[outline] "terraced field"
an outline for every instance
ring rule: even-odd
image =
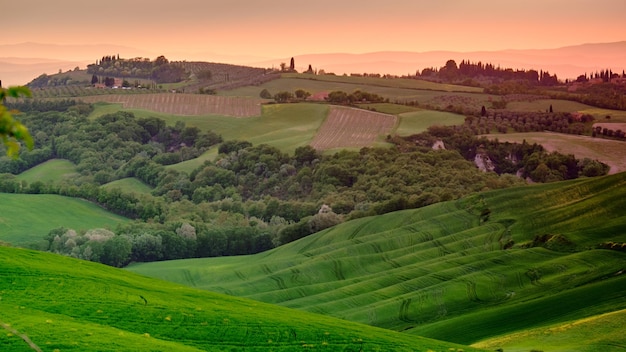
[[[249,117],[261,115],[261,99],[244,97],[231,97],[195,94],[167,93],[159,93],[157,94],[128,94],[102,95],[85,97],[81,97],[81,100],[89,103],[104,102],[122,104],[124,108],[144,109],[168,114],[177,115],[195,116],[213,114],[236,117]]]
[[[626,173],[606,177],[516,188],[479,194],[458,201],[441,203],[424,208],[351,221],[256,256],[200,259],[132,265],[128,270],[200,288],[332,316],[407,333],[466,344],[548,326],[556,326],[625,309],[626,275],[622,275],[626,256],[623,252],[595,249],[602,242],[626,243]],[[625,338],[617,332],[615,325],[608,325],[600,333],[615,344],[624,345]],[[609,342],[603,341],[597,344],[581,337],[575,343],[597,349]],[[538,342],[528,349],[544,350]]]
[[[397,121],[397,117],[392,115],[378,113],[360,109],[332,106],[329,114],[310,144],[314,148],[320,150],[325,150],[329,149],[371,146],[388,134],[395,128]]]

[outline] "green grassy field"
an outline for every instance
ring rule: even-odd
[[[125,178],[123,179],[117,180],[106,184],[101,186],[104,188],[119,188],[123,192],[135,193],[142,194],[150,194],[153,188],[136,178]]]
[[[230,91],[218,92],[222,95],[259,97],[261,90],[267,89],[272,95],[282,91],[293,92],[298,89],[302,89],[313,94],[322,92],[341,91],[349,93],[359,90],[377,94],[392,101],[416,101],[420,104],[432,103],[434,99],[458,97],[475,100],[482,104],[486,104],[490,96],[482,93],[482,89],[470,87],[454,86],[414,80],[388,80],[382,79],[379,85],[375,79],[368,79],[356,77],[336,77],[328,80],[316,79],[303,79],[285,75],[285,77],[256,86],[251,86],[239,88]]]
[[[296,148],[308,144],[325,118],[328,113],[328,106],[323,104],[302,103],[304,104],[283,104],[267,105],[263,107],[263,113],[261,117],[237,118],[216,115],[196,116],[177,116],[157,113],[145,110],[131,109],[123,109],[133,113],[138,118],[152,116],[163,119],[169,124],[173,124],[177,121],[183,121],[188,126],[195,126],[205,131],[210,130],[222,135],[225,140],[246,140],[256,144],[268,144],[278,148],[285,152],[293,153]],[[96,104],[95,109],[89,118],[93,118],[121,110],[121,106],[114,104]]]
[[[0,351],[32,351],[19,335],[25,335],[43,351],[277,351],[311,350],[341,351],[479,351],[474,348],[402,334],[320,315],[296,311],[255,301],[212,293],[144,277],[102,265],[47,253],[4,247],[0,247],[0,296],[1,326],[8,326],[12,330],[0,329]]]
[[[384,78],[349,76],[297,74],[289,73],[281,75],[285,78],[294,78],[304,80],[308,80],[331,83],[345,83],[361,85],[378,86],[396,88],[400,88],[422,90],[431,90],[451,92],[466,92],[479,93],[484,92],[482,88],[432,82],[423,80],[395,78]]]
[[[506,336],[489,339],[473,345],[475,346],[489,349],[500,348],[513,352],[526,352],[532,350],[534,346],[541,346],[546,351],[577,351],[586,352],[624,350],[624,344],[618,344],[614,342],[623,340],[623,328],[626,324],[626,310],[619,311],[603,314],[597,316],[530,330]],[[589,341],[588,345],[580,344],[580,341]]]
[[[626,242],[626,188],[626,173],[606,177],[523,187],[484,193],[456,201],[436,204],[425,208],[354,220],[267,252],[252,256],[198,259],[132,265],[127,270],[208,290],[245,297],[403,332],[466,344],[592,317],[626,308],[623,296],[626,285],[626,275],[620,275],[626,259],[626,254],[615,251],[592,249],[604,241]],[[607,326],[606,339],[624,345],[625,339]],[[535,246],[530,246],[536,235],[559,235]],[[486,208],[491,211],[489,221],[480,222],[480,215]],[[593,342],[581,338],[574,343],[598,348]],[[531,347],[542,351],[542,344]]]
[[[429,126],[438,125],[459,125],[464,123],[465,117],[461,115],[451,113],[428,110],[421,110],[423,111],[409,112],[400,114],[400,123],[395,132],[398,135],[405,136],[422,132],[427,130]]]
[[[27,181],[29,184],[36,181],[40,181],[46,183],[53,183],[71,179],[77,175],[76,166],[75,164],[68,160],[58,159],[52,159],[38,165],[17,175],[17,179],[20,180]]]
[[[626,142],[592,137],[546,132],[531,132],[528,133],[490,134],[485,136],[489,138],[497,138],[500,142],[522,143],[524,140],[529,143],[535,143],[540,144],[549,151],[556,151],[565,154],[572,154],[581,159],[586,158],[599,160],[609,165],[611,174],[626,171]]]
[[[541,99],[530,102],[510,102],[507,106],[507,110],[520,111],[533,111],[546,112],[552,104],[554,112],[580,112],[585,114],[589,114],[595,117],[596,122],[606,122],[606,115],[611,116],[610,122],[626,122],[626,111],[615,110],[598,108],[588,105],[573,101],[554,99]]]
[[[531,111],[544,112],[549,111],[550,104],[551,106],[552,104],[554,112],[567,112],[584,111],[593,107],[575,101],[552,99],[539,99],[537,100],[521,102],[511,102],[507,104],[507,109],[515,111]]]
[[[218,154],[218,148],[212,148],[204,153],[199,157],[182,162],[170,165],[165,166],[165,168],[170,169],[174,169],[178,171],[185,172],[189,174],[194,170],[203,165],[205,161],[211,161],[215,160],[215,159]]]
[[[6,242],[17,245],[23,245],[31,243],[40,243],[50,230],[59,227],[71,228],[76,230],[106,227],[114,228],[117,224],[129,221],[128,219],[110,213],[92,203],[78,199],[54,195],[44,195],[12,194],[0,193],[0,241]]]

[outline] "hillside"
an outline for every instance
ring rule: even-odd
[[[96,228],[114,228],[116,225],[130,221],[128,219],[108,212],[95,204],[79,199],[47,194],[18,194],[0,193],[0,223],[2,227],[2,233],[0,233],[0,241],[18,245],[41,243],[51,229],[61,227],[72,228],[78,230],[84,230]]]
[[[626,173],[616,175],[488,192],[419,209],[354,220],[267,252],[253,256],[188,260],[132,265],[128,270],[204,289],[251,298],[292,308],[324,314],[403,332],[467,344],[551,325],[564,324],[626,308],[623,298],[626,276],[622,275],[626,257],[624,252],[597,248],[621,249],[626,241],[625,197]],[[615,325],[598,334],[612,336],[622,346],[625,340],[615,332]],[[590,346],[589,351],[600,347],[580,336],[577,344]]]
[[[303,349],[341,351],[375,350],[394,351],[448,351],[452,350],[478,351],[478,349],[402,334],[314,314],[299,312],[258,302],[203,291],[144,277],[110,267],[51,254],[0,246],[0,311],[0,327],[4,328],[0,336],[0,351],[33,351],[38,347],[44,351],[255,351],[290,351]],[[32,349],[26,344],[28,340],[34,345]]]

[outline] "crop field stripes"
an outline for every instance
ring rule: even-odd
[[[234,272],[235,274],[239,279],[243,281],[247,281],[249,279],[239,270],[235,270]]]
[[[364,223],[360,225],[349,235],[348,239],[355,239],[359,234],[361,230],[367,226],[369,222],[362,222]]]
[[[236,117],[248,117],[261,116],[261,99],[242,97],[232,97],[192,94],[172,93],[158,93],[156,94],[123,94],[82,97],[81,100],[88,103],[103,102],[122,104],[125,109],[135,108],[176,115],[191,116],[209,115],[211,114]]]
[[[337,148],[370,146],[377,142],[380,137],[391,133],[397,122],[396,116],[359,109],[335,106],[332,106],[329,114],[310,144],[314,149],[323,150]]]
[[[287,286],[285,284],[284,280],[279,276],[272,275],[274,276],[269,276],[269,278],[275,282],[279,290],[283,290],[287,289]]]

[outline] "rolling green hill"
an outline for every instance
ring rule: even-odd
[[[622,274],[626,257],[624,252],[596,248],[608,242],[618,243],[617,248],[626,241],[626,172],[616,175],[488,192],[452,202],[440,203],[424,208],[351,221],[265,253],[247,257],[212,258],[132,265],[128,270],[196,287],[328,315],[407,333],[467,344],[495,337],[571,322],[625,309],[626,276]],[[617,334],[614,326],[607,325],[604,334],[624,346],[624,338]],[[577,344],[599,347],[581,336]]]
[[[44,351],[282,351],[305,350],[348,351],[477,351],[478,349],[393,332],[360,324],[348,322],[326,316],[296,311],[255,301],[212,293],[144,277],[106,266],[47,253],[4,247],[0,247],[0,351],[32,351],[25,341],[29,341]]]
[[[108,212],[94,204],[83,200],[55,195],[8,194],[0,192],[0,240],[16,245],[22,245],[41,242],[51,229],[59,227],[73,228],[77,230],[104,227],[114,227],[118,224],[129,221],[125,218]]]

